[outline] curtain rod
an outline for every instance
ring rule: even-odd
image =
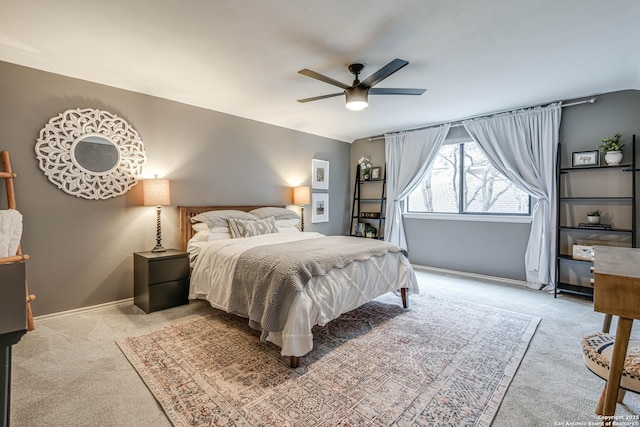
[[[493,116],[494,115],[512,111],[516,111],[520,109],[510,109],[505,111],[475,116],[457,120],[452,122],[444,122],[436,123],[431,125],[408,129],[404,131],[420,130],[437,126],[442,125],[447,123],[451,123],[451,127],[457,127],[462,126],[463,121],[469,120],[477,118]],[[577,101],[561,105],[562,108],[567,107],[585,104],[593,104],[598,100],[594,97],[588,99],[580,101]],[[368,141],[373,141],[382,139],[386,138],[383,136],[368,138]]]

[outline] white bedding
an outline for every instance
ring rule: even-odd
[[[325,275],[312,277],[304,290],[295,297],[290,308],[284,330],[278,333],[269,333],[265,339],[281,347],[283,356],[302,356],[312,350],[313,342],[311,330],[314,325],[323,325],[345,313],[385,293],[407,287],[410,293],[417,293],[418,289],[415,275],[406,257],[400,253],[390,253],[381,257],[373,257],[366,261],[358,261],[342,269],[334,268]],[[242,252],[257,246],[307,239],[322,238],[322,234],[310,232],[302,233],[274,233],[245,238],[208,241],[190,241],[187,249],[191,257],[193,269],[191,276],[190,299],[206,299],[215,308],[228,311],[230,291],[235,265]],[[247,313],[235,313],[241,315]]]

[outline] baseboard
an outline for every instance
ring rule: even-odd
[[[133,304],[133,298],[129,298],[105,303],[86,307],[48,314],[34,317],[34,321],[40,321],[58,318],[76,314],[89,312],[96,311],[108,308],[120,306]]]
[[[464,272],[422,265],[412,264],[413,268],[417,270],[422,270],[454,275],[474,278],[484,280],[488,280],[500,282],[522,286],[527,286],[527,282],[519,280],[497,277],[474,273]]]
[[[133,298],[128,298],[122,300],[114,301],[97,305],[75,309],[44,315],[34,317],[34,321],[41,321],[63,317],[76,314],[90,312],[118,306],[133,304]],[[415,269],[435,272],[474,278],[478,279],[495,281],[522,286],[526,286],[527,282],[518,280],[465,272],[415,264],[411,264]]]

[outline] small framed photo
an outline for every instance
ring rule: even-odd
[[[314,189],[329,190],[329,161],[322,160],[316,159],[312,159],[312,188]]]
[[[312,223],[329,222],[329,202],[328,193],[312,193]]]
[[[371,179],[375,180],[380,179],[381,179],[381,168],[379,167],[373,167],[371,171]]]
[[[589,151],[572,152],[572,167],[576,167],[595,166],[599,165],[599,150],[593,150]]]

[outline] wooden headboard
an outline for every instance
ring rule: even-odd
[[[242,206],[179,206],[179,224],[180,246],[180,250],[186,251],[188,242],[195,233],[192,227],[191,218],[201,213],[210,211],[223,210],[238,210],[248,212],[258,208],[265,207],[265,205],[246,205]],[[272,205],[270,206],[285,207],[282,205]]]

